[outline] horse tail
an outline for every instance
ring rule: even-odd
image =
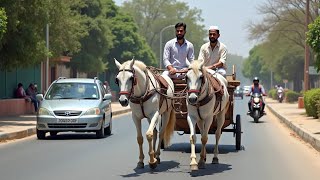
[[[165,127],[164,138],[164,146],[167,147],[169,146],[171,137],[172,137],[175,127],[176,118],[175,111],[173,108],[170,113],[169,120],[167,126]]]

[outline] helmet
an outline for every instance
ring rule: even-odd
[[[254,77],[253,80],[254,81],[258,81],[259,83],[259,78],[258,77]]]

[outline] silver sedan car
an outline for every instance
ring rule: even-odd
[[[43,96],[42,94],[38,94],[37,99],[41,101],[37,115],[37,121],[36,130],[38,139],[45,139],[47,131],[51,136],[55,136],[59,132],[71,131],[78,132],[95,132],[98,139],[111,134],[112,127],[111,94],[106,92],[105,88],[101,81],[96,78],[92,79],[80,78],[59,78],[52,83],[48,89],[47,93]]]

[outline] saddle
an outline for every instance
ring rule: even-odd
[[[152,73],[157,82],[160,84],[160,93],[163,94],[167,95],[167,92],[169,84],[168,83],[161,75]],[[160,108],[162,104],[165,99],[165,96],[161,95],[160,97],[159,106]],[[166,104],[168,105],[168,103]],[[166,107],[168,108],[168,106]]]
[[[211,87],[212,86],[217,98],[217,101],[222,101],[222,97],[224,94],[224,87],[218,79],[211,74],[210,73],[206,73],[207,78],[209,82],[210,85],[211,83]]]

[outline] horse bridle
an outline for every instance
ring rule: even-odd
[[[204,74],[202,70],[199,70],[202,72],[202,76],[199,78],[201,78],[201,82],[200,89],[199,90],[195,89],[189,89],[188,88],[187,93],[193,93],[200,94],[202,90],[202,88],[205,82],[205,79]],[[187,79],[188,79],[186,75],[185,78],[185,79],[187,83]],[[190,70],[191,70],[191,68],[187,69]]]
[[[130,92],[128,91],[121,91],[120,90],[119,95],[128,95],[129,99],[130,97],[133,93],[134,86],[138,83],[137,82],[135,72],[135,70],[133,69],[121,69],[123,70],[119,70],[118,75],[121,71],[125,71],[130,72],[133,74],[131,78],[132,78],[132,86]],[[115,82],[119,87],[119,80],[117,77],[115,80]]]

